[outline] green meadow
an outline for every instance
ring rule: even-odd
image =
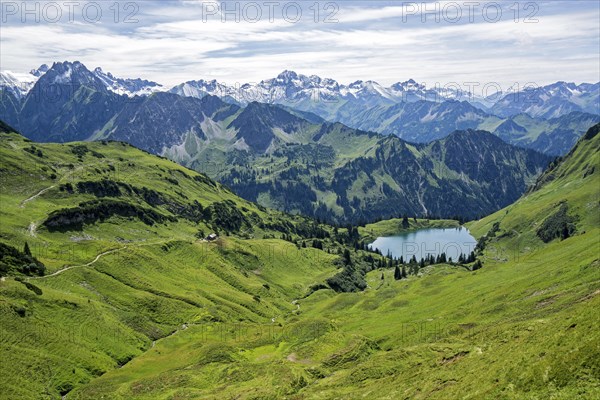
[[[26,241],[33,255],[47,267],[43,277],[12,271],[0,281],[0,369],[2,376],[0,398],[13,399],[227,399],[494,399],[592,399],[600,397],[600,164],[598,127],[589,131],[572,152],[541,176],[536,187],[511,206],[466,226],[482,245],[478,257],[484,268],[472,272],[469,265],[432,265],[405,279],[394,280],[394,269],[375,269],[366,274],[367,289],[353,293],[336,293],[323,283],[339,271],[340,252],[346,245],[333,239],[334,228],[322,225],[324,250],[300,244],[314,240],[310,221],[262,208],[238,198],[225,187],[176,164],[120,143],[34,144],[15,134],[0,134],[0,241],[21,251]],[[357,230],[364,241],[403,231],[401,219],[362,226]],[[459,226],[457,221],[410,220],[408,229]],[[79,182],[118,181],[121,195],[114,197],[114,185],[87,193]],[[80,204],[117,199],[103,217]],[[196,215],[197,210],[216,209],[216,204],[230,204],[222,213]],[[207,241],[203,238],[218,229],[219,240]],[[48,222],[51,216],[61,223],[60,230]],[[77,213],[56,212],[80,206]],[[351,249],[353,259],[365,253]]]

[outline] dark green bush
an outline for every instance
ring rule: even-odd
[[[23,252],[9,245],[0,242],[0,276],[5,276],[12,272],[16,272],[28,275],[36,275],[43,276],[45,273],[45,265],[42,263],[32,256],[28,245],[25,246]]]
[[[84,224],[92,224],[98,222],[102,222],[113,216],[130,217],[134,217],[139,219],[144,223],[151,226],[157,223],[161,223],[169,221],[173,222],[177,221],[175,217],[164,215],[154,210],[145,208],[122,201],[103,199],[80,203],[78,207],[58,210],[52,212],[43,224],[51,231],[81,230]]]
[[[343,270],[326,281],[330,288],[337,292],[356,292],[364,290],[367,286],[364,271],[352,265],[346,265]]]
[[[547,243],[557,238],[565,239],[573,235],[576,231],[576,225],[575,227],[576,218],[572,217],[568,215],[568,207],[567,203],[562,203],[557,212],[545,219],[537,231],[538,238]]]

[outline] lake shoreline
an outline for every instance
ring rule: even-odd
[[[371,242],[375,241],[377,238],[385,236],[394,236],[406,233],[415,232],[424,229],[441,228],[439,229],[454,228],[462,227],[457,220],[444,219],[438,220],[417,219],[416,221],[409,217],[409,228],[403,228],[402,222],[402,218],[395,218],[393,219],[385,220],[370,224],[358,228],[361,237]]]
[[[404,261],[411,260],[414,256],[418,262],[422,259],[426,260],[433,256],[437,258],[441,256],[444,261],[447,258],[449,262],[460,260],[466,258],[474,252],[477,242],[466,227],[440,228],[429,227],[409,232],[405,232],[388,236],[381,236],[368,245],[370,248],[379,250],[383,254],[388,254],[398,259],[402,257]]]

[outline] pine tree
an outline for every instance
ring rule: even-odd
[[[394,272],[394,278],[395,280],[399,280],[402,279],[402,273],[399,267],[397,266],[396,265]]]
[[[399,262],[400,264],[404,264],[404,261],[403,256],[400,256]]]
[[[25,243],[23,251],[24,254],[31,257],[32,255],[30,248],[27,241]]]
[[[424,268],[425,266],[425,262],[423,258],[421,258],[420,264],[420,268]]]
[[[346,265],[351,265],[351,258],[350,253],[348,249],[345,249],[343,254],[344,256],[344,261]]]
[[[411,273],[416,276],[417,274],[418,276],[418,273],[419,269],[417,264],[415,263],[413,264],[411,264]]]
[[[405,266],[403,266],[402,269],[402,276],[403,278],[407,278],[408,274],[407,276],[407,272]]]
[[[402,220],[402,226],[404,229],[408,229],[410,225],[408,218],[405,214]]]
[[[475,261],[475,255],[473,251],[469,254],[469,255],[467,259],[467,263],[471,263]]]

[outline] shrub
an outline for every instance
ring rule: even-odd
[[[568,207],[567,203],[562,203],[557,212],[545,219],[537,231],[538,238],[547,243],[557,238],[565,239],[571,236],[575,233],[576,229],[575,223],[576,219],[568,215]]]
[[[221,202],[216,202],[212,204],[204,210],[204,215],[205,219],[211,221],[214,229],[219,230],[224,230],[232,232],[239,232],[240,229],[245,226],[249,229],[252,229],[252,225],[246,216],[239,210],[234,202],[230,200],[226,200]]]
[[[21,281],[22,284],[26,286],[25,287],[33,292],[37,295],[39,296],[43,294],[42,290],[38,287],[26,281]]]
[[[74,229],[78,230],[82,229],[84,224],[92,224],[98,222],[102,222],[113,216],[130,217],[135,217],[139,219],[147,225],[152,225],[168,221],[174,222],[178,219],[174,217],[164,215],[154,210],[145,208],[121,201],[104,199],[80,203],[78,207],[58,210],[52,212],[43,224],[51,231],[62,231]]]
[[[343,270],[326,281],[330,288],[337,292],[355,292],[364,290],[367,286],[364,271],[358,269],[352,265],[346,265]]]
[[[84,145],[75,145],[71,147],[71,152],[77,156],[77,157],[81,158],[86,155],[89,151],[89,149]]]
[[[28,245],[24,246],[24,251],[22,252],[12,246],[0,243],[0,276],[5,276],[12,272],[18,272],[27,275],[36,275],[43,276],[45,273],[45,265],[42,263],[32,256]]]

